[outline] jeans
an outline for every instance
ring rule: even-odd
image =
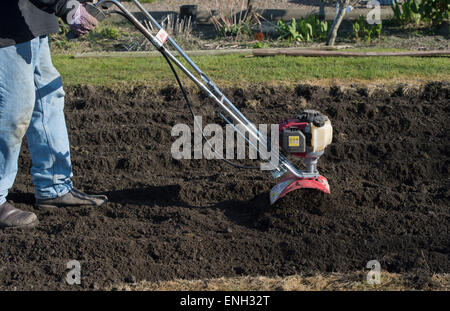
[[[64,94],[61,77],[52,64],[48,40],[48,36],[41,36],[30,41],[12,46],[0,48],[0,204],[4,203],[9,190],[13,185],[18,169],[18,159],[23,137],[26,135],[32,162],[31,171],[35,188],[35,197],[39,199],[55,198],[63,195],[70,191],[73,187],[71,180],[72,170],[69,142],[63,109],[64,109]]]

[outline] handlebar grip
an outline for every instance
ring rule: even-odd
[[[100,22],[106,18],[106,16],[102,9],[93,4],[87,2],[92,2],[90,1],[79,1],[79,2],[84,4],[85,6],[86,11]],[[71,31],[69,31],[66,35],[67,39],[72,40],[76,39],[78,37]]]

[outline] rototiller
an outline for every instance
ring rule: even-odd
[[[124,17],[140,31],[166,59],[181,89],[189,109],[193,116],[195,116],[186,91],[183,86],[173,65],[174,64],[183,72],[203,91],[217,104],[218,114],[225,122],[233,126],[237,133],[243,137],[251,148],[255,149],[262,159],[269,159],[270,140],[265,136],[243,115],[221,91],[207,75],[202,71],[178,45],[144,7],[138,0],[132,0],[142,13],[151,26],[157,29],[156,35],[135,17],[122,3],[116,0],[101,0],[94,3],[90,1],[79,1],[85,3],[87,11],[100,21],[112,14],[118,14]],[[270,198],[271,205],[293,190],[304,188],[316,189],[326,193],[330,193],[330,188],[327,179],[319,174],[317,167],[318,160],[332,140],[332,128],[330,120],[324,115],[317,111],[311,110],[306,110],[295,117],[284,121],[279,124],[279,160],[276,165],[272,164],[271,174],[275,179],[287,174],[278,184],[271,189]],[[166,44],[170,44],[192,68],[196,74],[194,74],[185,66],[166,48]],[[288,159],[289,155],[303,158],[306,169],[298,170]],[[222,159],[228,163],[239,168],[255,168],[236,164],[226,159]],[[258,146],[268,146],[268,148],[258,148]],[[259,144],[253,144],[254,140]],[[250,135],[254,139],[249,139]]]

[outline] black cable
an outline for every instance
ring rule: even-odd
[[[164,50],[160,48],[160,51],[166,60],[170,67],[173,73],[182,92],[186,103],[194,119],[194,123],[196,124],[195,121],[195,114],[193,110],[192,105],[190,101],[186,91],[173,65],[171,61],[164,52]],[[222,157],[220,160],[222,160],[226,163],[236,168],[245,169],[260,169],[260,167],[254,166],[249,166],[237,164],[227,159]],[[202,136],[206,143],[208,143],[211,149],[217,154],[217,153],[210,143],[204,134],[202,129],[200,129],[202,133]]]

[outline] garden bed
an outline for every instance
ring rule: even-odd
[[[410,276],[416,287],[432,286],[431,276],[436,273],[449,273],[449,153],[449,83],[435,82],[419,88],[398,87],[394,91],[361,87],[346,88],[299,85],[294,89],[257,84],[245,89],[235,88],[225,91],[251,120],[263,123],[276,123],[306,107],[320,110],[330,117],[334,126],[334,141],[320,161],[319,167],[331,184],[331,195],[305,190],[293,192],[273,206],[269,205],[268,191],[276,182],[265,172],[236,170],[219,161],[195,160],[175,161],[169,149],[174,139],[170,134],[172,126],[179,122],[193,125],[179,90],[171,87],[156,90],[140,87],[119,91],[101,87],[72,87],[67,90],[66,114],[71,143],[75,185],[89,192],[105,193],[111,201],[101,208],[33,209],[33,188],[28,174],[31,164],[28,151],[23,147],[19,165],[20,171],[10,198],[20,208],[36,211],[41,221],[39,227],[31,231],[0,231],[0,289],[96,289],[110,287],[115,284],[180,279],[196,279],[245,276],[285,276],[300,274],[362,271],[369,260],[378,259],[383,270]],[[81,261],[82,287],[71,287],[65,283],[66,263],[74,259]],[[204,114],[212,114],[213,110],[204,105],[205,99],[201,94],[193,94],[194,108]]]

